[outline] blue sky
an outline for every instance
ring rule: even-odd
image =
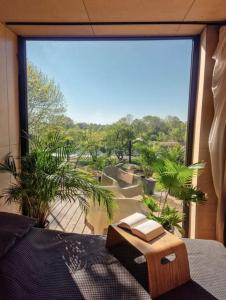
[[[92,41],[27,41],[27,58],[37,66],[60,86],[67,104],[67,115],[72,118],[75,122],[111,123],[131,113],[135,118],[140,118],[146,115],[156,115],[164,118],[168,115],[176,115],[183,120],[187,120],[187,112],[189,88],[192,40],[148,40]]]

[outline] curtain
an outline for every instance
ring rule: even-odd
[[[225,137],[226,115],[226,27],[221,27],[219,35],[219,41],[215,52],[213,56],[215,63],[213,73],[212,84],[212,88],[214,103],[214,117],[209,137],[209,145],[211,164],[214,188],[218,199],[217,207],[216,226],[216,237],[218,241],[224,242],[224,234],[225,212],[225,203],[224,180],[225,158]]]

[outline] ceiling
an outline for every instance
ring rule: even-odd
[[[4,23],[11,22],[55,22],[59,23],[64,22],[124,22],[145,21],[149,22],[166,21],[170,22],[173,21],[181,22],[192,21],[213,21],[226,20],[226,0],[0,0],[0,22]],[[8,25],[12,30],[21,35],[75,35],[81,36],[142,35],[187,35],[200,33],[205,25],[185,25],[124,25],[104,26],[100,25],[92,26],[66,26],[59,25],[55,26],[51,25],[47,26],[27,25]]]

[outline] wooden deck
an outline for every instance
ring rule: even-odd
[[[81,233],[91,234],[91,230],[85,225],[85,215],[80,206],[79,205],[78,201],[73,202],[67,201],[63,201],[57,200],[54,204],[51,209],[51,211],[48,217],[48,221],[50,222],[48,227],[49,229],[58,230],[66,232]]]

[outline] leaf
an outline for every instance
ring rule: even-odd
[[[146,207],[148,207],[151,212],[152,213],[161,211],[160,210],[160,208],[158,204],[154,198],[150,197],[144,197],[143,203],[144,203]]]

